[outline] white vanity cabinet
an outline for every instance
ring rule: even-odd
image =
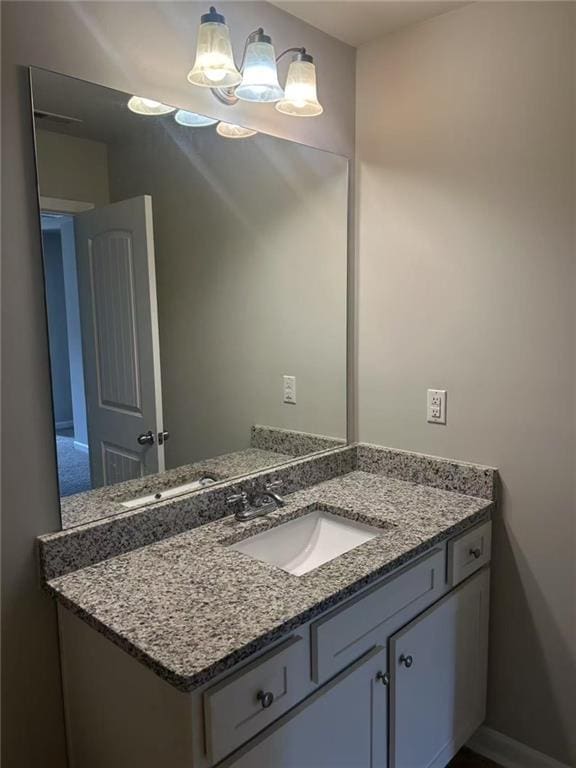
[[[222,768],[387,768],[387,719],[388,697],[386,672],[387,654],[385,647],[377,646],[329,683],[319,689],[230,759],[221,764]]]
[[[438,545],[263,650],[190,693],[180,692],[61,607],[61,647],[71,768],[231,768],[443,768],[483,721],[485,709],[489,586],[490,522],[484,522],[443,544]]]
[[[390,768],[443,768],[461,745],[483,723],[485,711],[488,614],[489,594],[489,570],[482,570],[394,635],[390,641],[391,684],[390,689]]]

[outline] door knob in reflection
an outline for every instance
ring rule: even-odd
[[[140,445],[150,445],[154,444],[155,440],[154,433],[149,429],[147,433],[142,433],[138,436],[137,441]]]

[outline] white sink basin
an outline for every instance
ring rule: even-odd
[[[254,558],[276,566],[294,575],[301,575],[308,572],[381,534],[382,530],[323,511],[317,510],[235,544],[231,548]]]

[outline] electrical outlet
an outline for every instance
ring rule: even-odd
[[[296,376],[284,375],[283,378],[283,402],[287,404],[296,404]]]
[[[428,389],[427,394],[427,419],[428,423],[446,424],[446,407],[447,391],[445,390]]]

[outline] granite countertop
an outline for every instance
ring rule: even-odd
[[[316,615],[439,542],[486,517],[492,508],[492,501],[360,471],[355,471],[287,496],[285,508],[247,523],[239,523],[231,516],[51,580],[46,585],[60,602],[181,691],[190,691]],[[383,529],[379,536],[304,575],[296,576],[228,548],[230,544],[303,514],[313,504]]]
[[[137,497],[176,487],[201,478],[204,474],[209,473],[217,481],[238,477],[285,463],[294,460],[293,455],[256,447],[252,447],[207,459],[141,478],[99,488],[60,499],[62,525],[64,529],[125,512],[121,502]]]

